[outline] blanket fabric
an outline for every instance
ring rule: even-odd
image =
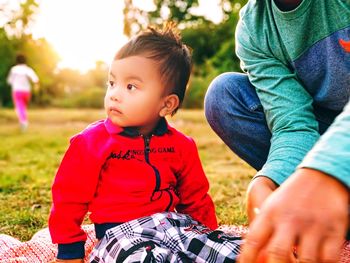
[[[49,232],[47,228],[41,230],[34,235],[30,241],[22,242],[10,236],[4,234],[0,234],[0,263],[47,263],[53,261],[57,252],[57,245],[52,244]],[[85,262],[88,262],[91,251],[96,244],[94,229],[94,225],[84,225],[83,228],[86,232],[88,237],[85,247],[86,255]],[[243,226],[236,226],[224,225],[219,227],[220,230],[232,236],[242,236],[247,232],[247,228]],[[350,242],[345,243],[341,253],[339,263],[350,263]]]

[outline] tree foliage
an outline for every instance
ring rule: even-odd
[[[166,21],[172,21],[183,24],[194,21],[199,19],[199,16],[195,16],[191,14],[190,9],[198,6],[198,0],[153,0],[154,7],[153,10],[148,12],[139,8],[133,4],[133,0],[124,0],[124,34],[129,37],[135,34],[144,29],[149,25],[160,25]]]
[[[153,0],[155,10],[147,12],[139,8],[133,4],[133,0],[125,0],[124,17],[125,29],[125,35],[132,36],[149,25],[160,25],[169,20],[175,21],[182,30],[182,34],[184,42],[192,47],[194,63],[197,69],[195,73],[203,74],[207,73],[203,65],[208,63],[220,72],[231,70],[238,70],[238,60],[234,54],[234,33],[238,18],[238,11],[248,0],[221,0],[219,5],[223,16],[222,20],[219,24],[215,24],[203,16],[193,14],[192,9],[198,6],[198,0],[185,1],[173,0]],[[203,70],[198,69],[199,66]]]
[[[9,86],[7,85],[6,80],[11,65],[12,65],[15,58],[15,54],[16,52],[14,43],[9,39],[4,29],[5,28],[0,28],[0,62],[1,60],[0,67],[0,106],[5,104],[6,106],[11,99],[11,94]]]
[[[0,9],[2,13],[2,17],[5,21],[3,26],[6,32],[9,36],[13,36],[18,39],[25,35],[30,35],[32,26],[35,21],[35,16],[39,9],[39,3],[35,0],[26,0],[24,1],[17,1],[18,7],[14,9],[10,3],[11,2],[4,2],[0,5]]]

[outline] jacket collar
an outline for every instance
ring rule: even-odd
[[[106,128],[109,134],[118,134],[129,137],[135,137],[140,135],[140,134],[137,128],[133,127],[121,127],[114,124],[112,122],[108,117],[104,122]],[[168,128],[168,124],[165,118],[161,118],[158,123],[153,132],[152,131],[152,135],[160,136],[165,134],[169,130]]]

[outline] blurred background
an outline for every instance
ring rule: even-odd
[[[93,0],[0,0],[0,107],[12,107],[11,90],[6,81],[6,77],[10,69],[15,63],[15,59],[17,52],[26,55],[29,64],[38,74],[40,81],[40,89],[33,92],[31,107],[94,108],[102,108],[108,65],[114,54],[128,39],[150,24],[159,25],[169,19],[177,22],[182,33],[184,42],[193,48],[194,67],[192,79],[184,103],[184,108],[202,108],[204,95],[211,80],[221,72],[230,71],[240,71],[239,62],[234,53],[234,32],[240,9],[248,0],[105,0],[101,1]]]

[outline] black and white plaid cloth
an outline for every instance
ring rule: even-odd
[[[164,212],[134,220],[128,222],[107,230],[106,235],[100,241],[94,249],[90,258],[90,262],[95,263],[149,262],[156,263],[176,263],[199,262],[220,263],[235,262],[240,251],[240,247],[243,242],[240,237],[236,237],[230,236],[219,230],[212,231],[191,218],[190,216],[172,212]]]

